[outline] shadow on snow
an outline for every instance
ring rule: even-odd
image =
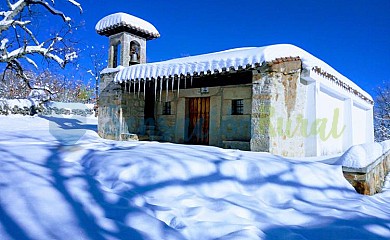
[[[254,165],[248,170],[253,177],[247,180],[240,179],[233,176],[227,176],[221,172],[221,164],[228,160],[226,156],[209,147],[197,148],[190,146],[182,146],[175,148],[180,151],[180,156],[185,156],[189,158],[198,158],[203,155],[213,159],[216,171],[203,176],[196,176],[189,179],[170,179],[146,185],[140,185],[135,182],[125,182],[132,186],[131,190],[125,190],[114,193],[109,193],[102,189],[102,185],[88,167],[79,163],[99,157],[98,150],[90,149],[73,162],[64,161],[63,156],[64,151],[72,151],[69,139],[60,135],[54,135],[60,143],[50,146],[47,150],[47,156],[43,162],[35,162],[27,156],[14,152],[8,148],[0,145],[1,158],[0,177],[0,192],[13,187],[11,182],[3,178],[9,170],[15,171],[15,175],[22,174],[27,174],[32,181],[36,178],[50,185],[51,189],[58,193],[66,203],[81,230],[80,236],[73,236],[72,239],[148,239],[148,233],[132,227],[126,224],[127,218],[133,215],[144,215],[152,220],[155,211],[151,205],[150,209],[153,214],[147,213],[132,205],[135,198],[156,190],[172,186],[181,186],[188,187],[227,181],[233,181],[248,186],[260,186],[271,183],[280,186],[287,186],[305,191],[310,190],[321,192],[333,190],[350,193],[350,189],[329,186],[325,187],[319,187],[300,184],[292,180],[286,180],[282,176],[286,174],[295,175],[294,167],[296,163],[292,162],[288,163],[288,168],[266,177],[256,177],[256,172],[261,171]],[[384,239],[386,238],[369,230],[374,225],[385,228],[389,227],[390,221],[361,214],[356,214],[355,218],[346,220],[316,211],[300,212],[311,218],[326,218],[327,225],[307,224],[303,226],[279,226],[275,225],[266,229],[260,229],[264,234],[266,239]],[[25,240],[34,239],[26,225],[21,224],[22,221],[9,212],[5,203],[6,196],[0,196],[0,234],[2,227],[10,239]],[[94,126],[84,125],[80,120],[44,117],[56,125],[56,131],[79,130],[84,132],[88,129],[97,130]],[[158,156],[168,158],[181,163],[176,153],[158,148],[150,149],[151,157],[145,156],[142,161],[157,162]],[[106,143],[107,150],[103,153],[107,155],[120,151],[126,151],[128,158],[140,153],[134,152],[142,143],[127,147],[125,146],[119,147],[112,143]],[[160,221],[161,232],[168,234],[167,236],[161,236],[161,240],[169,236],[179,239],[185,238],[177,230]],[[90,212],[88,203],[93,203],[112,224],[110,228],[105,227],[100,223],[96,213]],[[47,235],[53,239],[66,239],[53,229],[47,227],[42,219],[37,216],[37,222],[42,221],[42,227]],[[331,207],[319,202],[308,201],[297,195],[296,200],[309,205],[315,210],[326,209]],[[88,195],[87,197],[78,196],[75,186],[70,183],[77,180]],[[223,199],[213,199],[220,201],[224,201],[242,208],[249,208],[242,204]],[[261,217],[262,208],[249,210]],[[106,194],[117,194],[117,200],[110,199]],[[346,211],[341,205],[336,211]],[[31,206],[31,212],[40,211]],[[188,171],[187,166],[183,164],[184,171]],[[22,191],[23,189],[16,188],[12,191]],[[294,204],[289,205],[284,207],[294,208]],[[143,229],[148,230],[147,221]],[[357,234],[353,229],[361,229]],[[229,218],[229,212],[226,212],[226,218]],[[28,138],[24,134],[23,138]],[[242,156],[237,156],[237,160]]]

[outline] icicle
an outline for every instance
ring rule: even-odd
[[[129,81],[128,84],[128,91],[130,94],[131,90],[131,81]]]
[[[158,78],[157,78],[153,80],[155,89],[154,94],[155,100],[157,100],[157,88]]]
[[[185,75],[184,78],[184,86],[186,90],[187,86],[186,88],[186,81],[187,83],[186,79],[187,75]]]
[[[143,89],[144,92],[143,97],[144,95],[144,101],[146,97],[146,95],[145,97],[146,91],[146,80],[144,80],[144,84]]]
[[[193,80],[193,76],[191,76],[191,88],[192,86]]]
[[[159,88],[160,94],[159,99],[161,103],[162,93],[162,78],[160,81],[160,90]]]
[[[141,81],[139,78],[138,83],[138,97],[139,99],[141,88]]]
[[[172,80],[171,87],[172,93],[174,89],[174,80],[175,80],[174,76],[172,76]]]
[[[168,78],[166,81],[166,102],[168,102],[169,89],[168,84]]]
[[[133,89],[133,93],[135,97],[136,91],[136,83],[137,82],[133,81],[134,84]]]
[[[178,82],[177,85],[178,83],[177,93],[177,97],[179,97],[180,87],[180,81],[182,76],[180,74],[178,78]]]

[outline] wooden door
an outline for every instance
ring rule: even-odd
[[[188,142],[192,144],[196,144],[209,145],[209,124],[210,102],[210,97],[199,97],[197,98],[190,98],[188,107],[189,111],[189,117],[188,138]]]

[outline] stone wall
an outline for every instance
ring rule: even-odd
[[[249,150],[251,118],[251,85],[240,85],[238,86],[209,87],[207,93],[201,92],[199,88],[185,89],[180,89],[179,96],[177,91],[169,91],[167,98],[166,91],[163,91],[161,101],[156,102],[156,131],[157,139],[161,141],[165,141],[181,143],[187,142],[188,118],[188,99],[196,97],[210,97],[210,115],[209,138],[209,144],[215,146],[245,150]],[[244,103],[244,115],[231,115],[232,99],[243,99]],[[171,115],[163,115],[163,105],[165,101],[171,102]]]
[[[100,86],[100,93],[98,107],[98,134],[103,138],[115,140],[120,140],[121,131],[122,123],[122,111],[121,107],[122,97],[122,90],[120,85],[114,83],[113,80],[116,72],[105,74],[101,75]]]
[[[269,133],[270,123],[271,101],[271,82],[269,78],[267,78],[267,74],[263,71],[253,70],[252,101],[251,124],[251,133],[250,148],[252,151],[265,152],[270,152],[270,142]]]
[[[113,82],[116,72],[109,73],[101,75],[101,80],[100,84],[101,90],[99,98],[98,111],[99,115],[98,122],[98,132],[101,137],[104,138],[116,140],[127,140],[131,134],[145,135],[144,118],[144,101],[143,96],[139,96],[138,93],[129,92],[126,90],[124,85],[118,84]]]
[[[222,147],[227,148],[246,150],[250,150],[251,128],[252,95],[251,86],[249,85],[241,85],[239,86],[227,86],[222,88],[221,122],[220,128]],[[232,100],[242,99],[244,104],[243,115],[232,115]]]
[[[305,117],[306,86],[301,80],[300,76],[301,68],[301,61],[293,61],[291,62],[284,62],[271,65],[270,69],[268,70],[273,82],[271,93],[272,94],[271,101],[271,118],[272,128],[270,134],[270,153],[285,156],[296,157],[305,156],[305,136],[303,136],[299,130],[300,126],[296,119]],[[294,131],[297,127],[298,131]]]
[[[131,133],[141,135],[145,135],[144,118],[144,112],[145,102],[142,96],[138,96],[138,94],[131,93],[127,92],[123,92],[121,101],[122,111],[122,128],[121,133]]]
[[[156,118],[158,138],[163,141],[170,141],[178,143],[184,143],[188,141],[188,123],[189,119],[187,110],[188,106],[188,98],[199,97],[210,97],[210,115],[209,138],[209,145],[222,146],[220,134],[221,108],[221,95],[222,97],[221,87],[210,87],[208,93],[201,93],[199,88],[180,89],[179,96],[177,90],[169,91],[167,100],[171,102],[171,115],[163,115],[163,102],[167,101],[166,95],[166,91],[163,91],[161,102],[157,102],[156,107]]]
[[[109,55],[108,62],[108,67],[113,69],[114,65],[114,57],[115,53],[114,50],[114,46],[120,43],[121,47],[121,49],[120,56],[116,56],[121,59],[120,60],[120,65],[125,67],[129,66],[129,62],[131,57],[130,54],[130,44],[132,41],[136,41],[140,46],[140,63],[146,63],[146,39],[140,37],[130,33],[126,32],[123,32],[110,36],[109,40],[110,42],[110,47],[108,55]]]
[[[376,193],[381,192],[386,177],[390,171],[390,151],[389,151],[383,155],[373,163],[368,166],[364,168],[360,169],[347,168],[343,167],[343,172],[344,176],[351,184],[356,190],[359,193],[367,195],[372,195]]]
[[[156,127],[157,125],[156,134],[160,141],[175,142],[176,132],[176,121],[178,112],[177,105],[178,104],[177,91],[173,92],[172,90],[168,92],[164,91],[161,98],[163,100],[156,102]],[[171,102],[171,114],[164,116],[163,109],[164,102]]]
[[[305,115],[306,87],[305,82],[301,80],[300,76],[301,68],[301,60],[294,60],[294,61],[271,63],[253,71],[253,83],[252,92],[253,96],[252,103],[252,128],[251,151],[264,151],[278,155],[295,157],[300,156],[305,156],[305,138],[300,131],[294,131],[300,127],[297,119],[302,119]]]

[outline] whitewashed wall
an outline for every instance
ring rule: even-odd
[[[352,114],[353,114],[352,118],[353,136],[352,141],[353,139],[353,145],[356,145],[366,143],[367,139],[367,133],[366,129],[367,123],[367,118],[368,112],[367,114],[367,109],[365,109],[361,106],[354,104],[353,107]]]
[[[326,121],[326,127],[324,132],[319,132],[317,136],[319,147],[319,155],[327,155],[342,152],[343,148],[344,137],[345,131],[341,134],[340,134],[344,127],[349,128],[352,126],[348,126],[344,118],[344,110],[345,106],[344,99],[340,99],[340,97],[324,88],[320,88],[318,95],[318,106],[317,121]]]
[[[353,145],[365,143],[370,143],[374,141],[373,128],[373,105],[360,98],[352,93],[345,90],[339,86],[311,71],[307,70],[302,74],[302,78],[308,82],[308,90],[306,108],[306,115],[305,117],[308,121],[308,128],[312,127],[313,122],[323,119],[327,119],[327,123],[325,132],[327,136],[331,131],[332,127],[337,129],[337,134],[333,134],[326,141],[322,140],[319,134],[311,135],[306,138],[306,156],[318,156],[339,153],[345,151]],[[335,109],[338,109],[338,119],[334,119]],[[334,126],[333,121],[337,121]],[[344,127],[341,137],[340,134]]]

